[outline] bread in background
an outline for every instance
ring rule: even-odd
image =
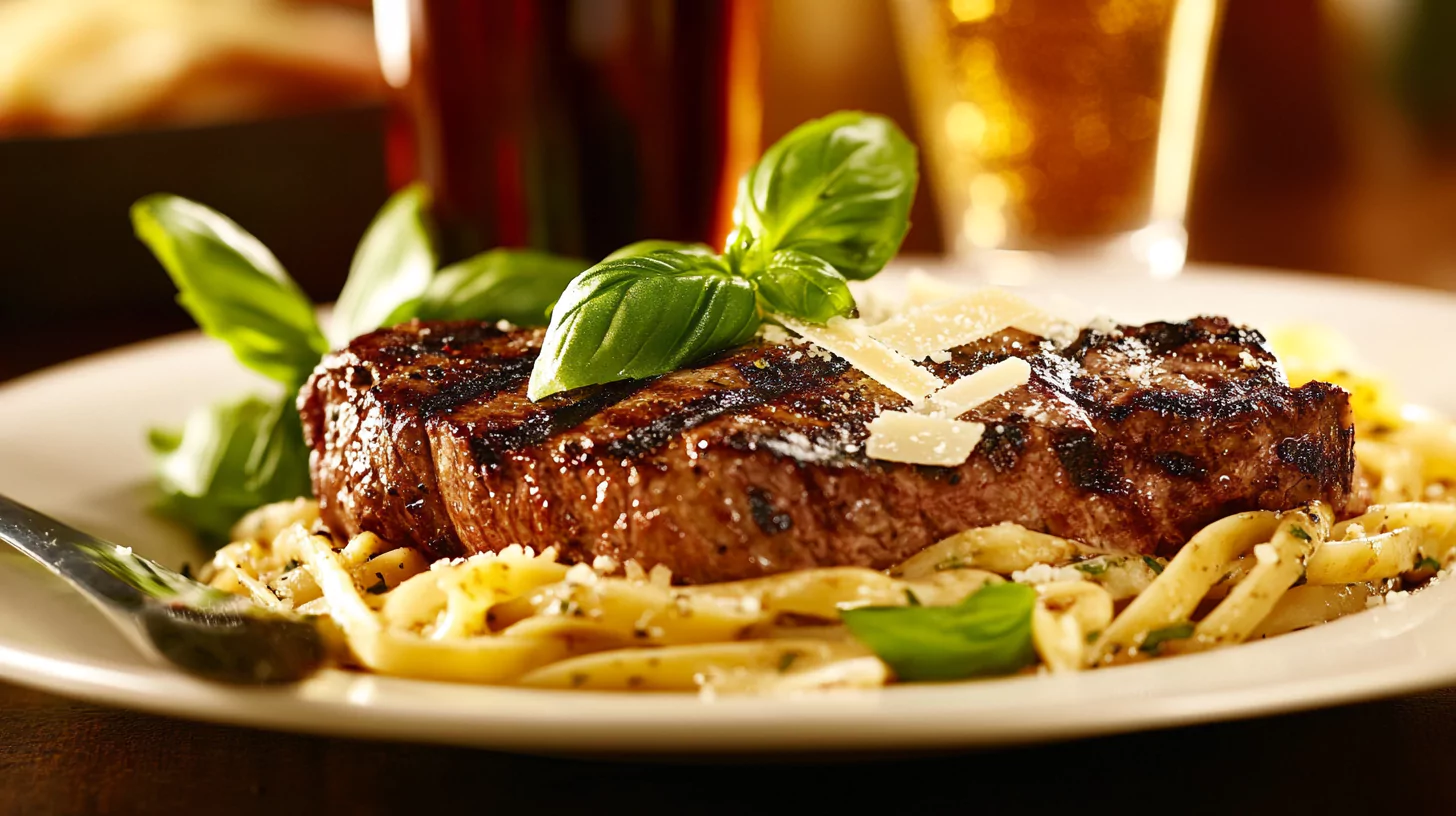
[[[102,131],[199,124],[270,117],[378,100],[383,93],[368,10],[336,4],[280,2],[276,0],[0,0],[0,135],[80,135]]]

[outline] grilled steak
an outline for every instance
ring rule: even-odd
[[[884,568],[961,529],[1007,521],[1110,549],[1171,555],[1200,527],[1226,514],[1251,509],[1285,509],[1320,498],[1349,514],[1364,501],[1353,487],[1353,430],[1346,392],[1322,382],[1291,389],[1259,334],[1214,317],[1087,331],[1065,349],[1014,330],[953,351],[950,361],[928,365],[948,382],[1012,355],[1029,360],[1032,381],[961,417],[986,423],[987,431],[968,461],[959,467],[910,466],[865,457],[865,424],[881,410],[906,408],[906,401],[827,352],[803,345],[757,344],[652,380],[588,388],[530,403],[524,391],[543,333],[474,323],[408,324],[366,335],[326,358],[302,392],[300,404],[324,521],[338,535],[368,531],[441,557],[500,549],[513,543],[559,547],[566,559],[589,562],[598,555],[666,567],[687,584],[743,578],[814,566],[851,565]]]

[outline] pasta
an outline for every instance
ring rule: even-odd
[[[1209,649],[1307,628],[1380,604],[1388,594],[1439,581],[1456,556],[1456,426],[1428,412],[1399,406],[1386,385],[1319,362],[1308,342],[1287,355],[1291,383],[1318,377],[1344,385],[1355,394],[1356,454],[1374,503],[1366,513],[1337,523],[1330,508],[1317,503],[1283,512],[1245,512],[1215,521],[1194,535],[1171,560],[1096,551],[1080,543],[1006,524],[968,530],[940,541],[886,572],[850,567],[811,569],[745,581],[682,587],[661,567],[646,571],[634,562],[563,565],[552,547],[539,552],[522,547],[430,564],[417,552],[365,533],[343,542],[322,531],[315,504],[303,500],[260,508],[237,525],[236,540],[219,551],[209,567],[211,584],[272,608],[324,616],[337,631],[340,662],[371,671],[424,679],[570,689],[780,694],[840,687],[878,687],[895,680],[894,670],[841,622],[847,611],[870,607],[955,607],[985,588],[1014,582],[1034,588],[1028,631],[1036,671],[1071,672]]]

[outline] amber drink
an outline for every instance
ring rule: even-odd
[[[1219,18],[1219,0],[895,0],[901,48],[920,123],[926,173],[939,204],[948,245],[955,253],[987,261],[1029,251],[1099,259],[1117,267],[1159,276],[1175,275],[1183,265],[1186,243],[1183,221],[1197,140],[1210,46]]]

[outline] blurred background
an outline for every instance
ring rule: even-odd
[[[87,352],[189,327],[163,271],[132,236],[126,207],[144,193],[170,190],[223,210],[265,242],[316,300],[337,295],[357,239],[391,188],[420,177],[435,189],[446,258],[498,245],[535,245],[589,257],[637,237],[709,238],[721,234],[731,182],[759,149],[806,119],[848,107],[885,113],[919,140],[926,117],[903,69],[925,55],[904,53],[891,0],[276,0],[0,0],[0,380]],[[1456,3],[1451,0],[1225,0],[1212,45],[1202,128],[1186,218],[1189,261],[1275,267],[1456,289]],[[1178,0],[929,0],[965,20],[1037,6],[1044,20],[1082,12],[1137,14]],[[955,249],[929,185],[923,184],[904,251],[932,255]],[[1036,29],[1026,48],[1058,49]]]

